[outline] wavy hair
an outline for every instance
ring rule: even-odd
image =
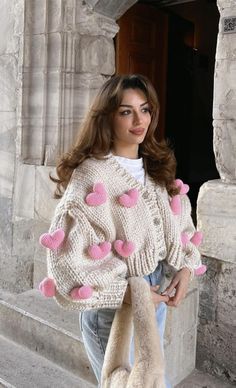
[[[157,95],[154,88],[148,78],[142,75],[136,74],[130,75],[115,75],[104,84],[99,91],[80,128],[74,147],[60,158],[56,168],[58,180],[50,175],[50,179],[56,183],[57,187],[55,193],[55,198],[61,198],[69,182],[74,169],[80,165],[86,159],[92,157],[101,159],[111,151],[113,135],[112,131],[113,125],[113,116],[119,107],[123,97],[123,91],[127,89],[138,89],[142,91],[146,97],[150,108],[151,122],[144,140],[139,147],[139,156],[143,158],[145,171],[152,177],[155,182],[165,187],[171,196],[175,195],[177,191],[173,184],[175,178],[176,168],[176,162],[173,151],[170,148],[165,140],[157,141],[156,137],[159,111],[159,103]]]

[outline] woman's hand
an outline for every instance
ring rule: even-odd
[[[150,290],[153,302],[156,308],[160,302],[165,302],[166,304],[169,300],[169,296],[167,295],[156,294],[158,293],[156,292],[159,288],[158,284],[157,286],[150,286]],[[123,302],[129,304],[131,304],[131,298],[130,287],[128,284],[126,291]]]
[[[163,295],[167,295],[169,296],[169,300],[167,303],[168,306],[177,307],[180,303],[185,297],[188,289],[190,278],[191,273],[189,269],[187,268],[183,268],[175,274],[170,284],[165,290],[162,294]],[[175,291],[175,293],[172,297],[173,291]]]

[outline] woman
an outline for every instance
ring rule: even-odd
[[[98,94],[79,133],[77,141],[72,150],[61,158],[57,168],[58,179],[51,178],[57,183],[56,196],[62,198],[56,209],[49,236],[51,240],[57,240],[55,246],[51,246],[48,256],[48,266],[49,276],[54,279],[56,286],[55,296],[58,303],[68,309],[77,309],[81,312],[80,321],[84,344],[93,369],[99,383],[101,379],[101,371],[106,347],[115,311],[124,303],[130,303],[130,294],[127,279],[134,276],[143,276],[150,285],[151,296],[157,308],[156,313],[160,334],[163,340],[166,312],[166,306],[177,306],[185,296],[191,276],[201,263],[200,254],[191,240],[195,232],[190,214],[191,208],[186,193],[186,186],[179,180],[175,181],[175,171],[176,165],[174,155],[164,142],[158,143],[155,137],[159,111],[158,101],[154,88],[146,77],[139,75],[117,75],[106,82]],[[168,287],[161,294],[157,292],[163,279],[163,265],[165,261],[177,271]],[[181,236],[187,236],[185,243],[181,244]],[[133,357],[131,348],[131,363]]]

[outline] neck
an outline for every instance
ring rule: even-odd
[[[111,150],[112,154],[116,156],[119,156],[131,159],[138,159],[138,148],[137,146],[133,147],[130,147],[130,146],[126,148],[124,147],[121,148],[117,147],[113,147]]]

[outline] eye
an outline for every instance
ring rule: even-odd
[[[129,109],[121,111],[118,113],[123,116],[128,115],[131,113],[131,110],[127,110]]]
[[[141,112],[142,110],[142,113],[149,113],[150,115],[151,112],[149,107],[148,106],[143,108],[142,108]]]

